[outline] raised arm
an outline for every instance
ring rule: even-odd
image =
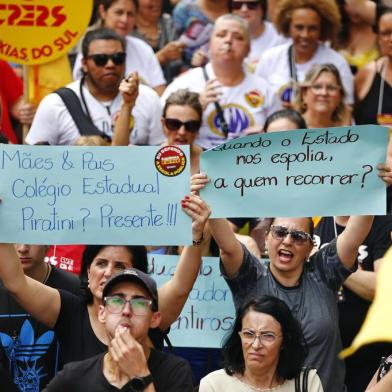
[[[392,389],[392,371],[389,371],[377,384],[377,371],[367,388],[365,392],[390,392]]]
[[[346,5],[349,9],[355,11],[353,12],[362,18],[363,20],[370,24],[373,24],[375,20],[376,14],[376,3],[372,1],[368,0],[345,0]]]
[[[132,115],[132,111],[136,101],[138,95],[139,79],[137,72],[132,72],[120,83],[119,90],[121,92],[123,100],[121,106],[119,114],[115,124],[114,132],[112,141],[112,145],[117,146],[128,146],[130,143],[129,139],[130,133],[130,120]]]
[[[198,275],[201,264],[201,247],[199,243],[198,245],[186,246],[182,252],[173,277],[170,281],[165,284],[158,289],[159,297],[159,309],[162,316],[162,320],[159,326],[161,330],[165,330],[177,319],[180,314]],[[210,213],[209,208],[203,200],[197,195],[191,195],[182,200],[182,206],[184,210],[192,219],[192,230],[193,240],[197,243],[201,242],[204,229]]]
[[[344,265],[348,268],[352,268],[357,258],[359,245],[360,246],[367,236],[373,223],[374,216],[351,216],[348,221],[346,227],[342,233],[338,236],[337,241],[337,249],[338,255]]]
[[[59,314],[61,304],[59,291],[39,282],[25,275],[17,254],[12,244],[0,244],[0,278],[3,282],[4,286],[20,305],[23,308],[33,316],[37,320],[50,328],[54,326]]]
[[[243,250],[241,244],[236,238],[234,233],[229,223],[226,219],[210,219],[210,228],[213,236],[219,247],[221,259],[228,277],[234,277],[242,265],[243,257]],[[192,192],[199,192],[199,190],[205,187],[209,180],[206,174],[199,173],[192,176],[191,181],[191,188]]]

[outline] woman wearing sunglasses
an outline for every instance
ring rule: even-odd
[[[251,296],[258,294],[274,295],[286,302],[296,319],[300,322],[309,351],[304,365],[317,368],[325,391],[344,392],[344,364],[336,358],[341,349],[341,342],[338,321],[338,309],[336,301],[336,293],[343,282],[355,269],[355,263],[359,246],[369,233],[373,220],[373,216],[351,216],[345,230],[325,247],[311,255],[313,247],[313,222],[311,218],[274,218],[266,239],[266,245],[270,261],[268,265],[264,265],[237,241],[226,219],[211,219],[209,223],[212,234],[220,249],[222,272],[232,292],[235,305],[237,309]],[[205,174],[192,175],[192,190],[197,191],[203,188],[209,181]]]
[[[238,311],[233,327],[222,347],[224,369],[219,370],[211,373],[201,380],[199,392],[216,392],[220,391],[231,392],[248,392],[259,391],[292,392],[296,391],[295,383],[299,381],[301,385],[305,384],[309,392],[322,392],[323,390],[320,380],[315,369],[301,371],[306,355],[306,347],[300,325],[293,316],[285,302],[272,296],[260,295],[253,298],[242,305]]]
[[[191,173],[193,174],[199,172],[199,161],[202,148],[194,143],[200,129],[203,110],[199,100],[199,94],[190,91],[186,89],[180,89],[170,95],[166,101],[163,110],[162,124],[164,133],[167,139],[165,145],[190,145]]]

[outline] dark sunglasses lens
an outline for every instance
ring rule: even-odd
[[[295,230],[290,233],[290,234],[294,242],[301,243],[305,243],[308,238],[306,234],[306,233],[299,231],[295,231]]]
[[[111,55],[105,54],[100,54],[90,55],[93,60],[96,66],[105,66],[109,60],[110,59],[112,60],[115,65],[120,65],[124,64],[125,60],[126,54],[122,52],[118,52]]]
[[[112,60],[115,65],[120,65],[124,64],[126,56],[126,54],[122,52],[117,52],[119,53],[114,53],[111,57]]]
[[[258,2],[256,1],[236,1],[232,2],[232,9],[235,10],[240,10],[244,4],[245,5],[246,5],[249,10],[254,10],[257,8],[258,4]]]
[[[193,133],[198,132],[199,129],[201,124],[200,125],[200,121],[189,121],[185,123],[184,124],[186,131]]]
[[[273,233],[276,237],[281,239],[286,237],[288,234],[288,229],[284,227],[278,226],[276,226],[272,228],[272,231]]]
[[[172,119],[166,118],[165,120],[165,124],[167,128],[171,131],[176,131],[181,128],[182,122],[176,119]]]
[[[95,54],[97,55],[92,55],[91,57],[93,60],[96,66],[105,66],[109,59],[109,56],[105,54]]]

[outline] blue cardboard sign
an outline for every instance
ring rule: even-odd
[[[377,175],[376,164],[385,162],[388,139],[388,128],[373,125],[299,130],[252,135],[230,141],[205,152],[201,155],[201,169],[210,177],[210,182],[201,192],[201,197],[211,206],[213,218],[226,217],[253,217],[298,216],[365,215],[369,214],[382,215],[386,214],[386,186]]]
[[[198,277],[179,317],[171,326],[169,335],[171,343],[177,347],[197,347],[220,348],[222,343],[223,338],[233,326],[235,319],[235,309],[230,289],[220,273],[218,257],[203,257],[202,264],[200,268]],[[173,256],[149,254],[149,269],[151,277],[153,277],[159,286],[170,280],[174,273],[179,256]]]
[[[143,147],[84,147],[0,145],[0,196],[2,200],[0,207],[0,241],[49,244],[138,244],[149,245],[190,244],[192,239],[191,228],[191,220],[181,209],[180,201],[189,191],[189,146]]]

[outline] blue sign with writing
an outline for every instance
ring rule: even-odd
[[[386,186],[377,175],[376,164],[385,162],[388,139],[388,128],[373,125],[299,130],[252,135],[229,141],[203,153],[201,157],[201,167],[210,179],[210,183],[200,192],[201,196],[212,208],[212,217],[256,217],[334,215],[382,215],[386,213]]]
[[[171,326],[169,335],[171,343],[175,346],[180,347],[197,347],[220,348],[222,343],[222,339],[226,335],[233,325],[235,320],[235,310],[231,292],[223,277],[220,273],[218,257],[203,257],[202,265],[199,271],[199,275],[179,317]],[[156,255],[149,255],[150,274],[155,280],[159,286],[170,280],[174,273],[179,256]]]
[[[134,244],[155,245],[191,244],[191,220],[181,209],[180,201],[189,191],[189,146],[141,147],[80,147],[0,145],[0,197],[3,201],[0,205],[0,241],[49,244]]]

